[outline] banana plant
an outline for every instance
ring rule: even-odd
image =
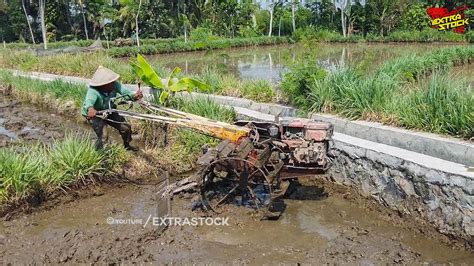
[[[174,93],[183,91],[192,92],[195,88],[201,91],[205,91],[209,90],[209,86],[197,80],[188,77],[178,78],[177,79],[177,75],[182,71],[179,67],[174,68],[174,69],[168,77],[163,79],[157,74],[151,66],[141,54],[137,54],[137,58],[136,62],[131,61],[131,65],[133,70],[139,79],[149,86],[156,89],[160,90],[159,100],[160,104],[164,104],[170,95]]]

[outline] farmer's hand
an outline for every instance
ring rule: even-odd
[[[134,96],[135,100],[141,100],[139,99],[143,98],[143,94],[141,90],[138,90],[135,94]]]
[[[95,109],[92,107],[91,107],[88,109],[87,116],[90,120],[91,119],[95,117],[97,113]]]

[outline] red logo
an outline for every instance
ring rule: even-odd
[[[427,8],[427,13],[432,18],[431,22],[432,28],[435,28],[439,30],[452,30],[457,33],[465,33],[465,28],[469,23],[469,19],[465,17],[464,11],[468,9],[466,5],[453,10],[451,12],[447,8],[443,8],[433,7]]]

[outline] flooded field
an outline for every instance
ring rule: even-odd
[[[206,68],[215,68],[221,71],[234,74],[242,79],[260,79],[275,82],[280,81],[280,74],[290,65],[304,59],[319,65],[330,71],[334,70],[339,67],[349,65],[358,67],[369,72],[375,69],[384,62],[390,59],[409,54],[422,54],[438,48],[452,46],[453,44],[354,44],[329,43],[315,43],[311,45],[294,44],[296,45],[266,46],[209,51],[205,52],[164,54],[147,56],[152,62],[171,68],[178,66],[182,68],[184,73],[199,73]]]
[[[148,216],[157,217],[157,196],[152,181],[135,185],[121,184],[89,188],[88,194],[83,192],[80,200],[69,197],[65,203],[48,210],[43,210],[2,222],[0,233],[0,254],[4,262],[39,263],[59,263],[63,262],[84,263],[152,262],[169,263],[358,263],[366,264],[405,263],[464,263],[468,265],[474,263],[474,252],[460,250],[448,240],[428,227],[381,208],[368,200],[358,198],[353,192],[320,179],[300,186],[285,200],[286,210],[280,219],[275,221],[261,221],[258,214],[247,208],[230,206],[222,213],[213,216],[228,217],[228,226],[171,226],[163,232],[152,224],[143,225]],[[173,199],[172,205],[174,217],[197,217],[203,213],[191,212],[191,197]],[[108,224],[110,217],[117,219],[137,219],[143,222],[136,224]],[[304,196],[304,190],[319,193]]]
[[[78,123],[74,121],[66,120],[60,116],[51,113],[34,106],[23,104],[6,95],[0,94],[0,147],[2,147],[16,143],[47,143],[62,137],[66,134],[80,131],[86,128],[86,123]]]
[[[355,191],[329,182],[323,176],[304,178],[293,185],[284,201],[286,208],[279,220],[261,221],[261,215],[251,209],[229,205],[219,214],[190,210],[197,194],[185,194],[172,199],[172,216],[181,218],[206,216],[228,218],[228,226],[171,226],[163,232],[156,226],[144,222],[150,217],[159,217],[158,203],[164,201],[157,193],[157,185],[161,174],[157,172],[156,176],[145,176],[90,186],[81,190],[70,191],[39,206],[2,218],[0,225],[0,255],[3,263],[105,263],[149,262],[172,263],[332,263],[340,264],[447,263],[472,265],[474,261],[474,252],[462,249],[462,243],[451,240],[437,232],[428,224],[414,217],[406,216],[384,208],[371,200],[359,197]],[[61,138],[64,127],[87,133],[82,126],[74,126],[75,122],[59,116],[54,116],[37,108],[2,98],[1,115],[4,131],[8,129],[8,134],[17,136],[17,141],[30,141],[20,133],[26,127],[42,131],[37,139],[48,141],[50,133],[56,138]],[[110,224],[111,219],[133,219],[134,224]],[[25,125],[14,127],[10,123],[18,120]]]

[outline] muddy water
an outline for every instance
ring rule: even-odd
[[[242,79],[261,79],[276,82],[280,80],[280,74],[286,70],[288,66],[302,59],[308,60],[330,71],[342,66],[350,65],[359,67],[364,71],[372,71],[387,60],[404,55],[425,53],[437,48],[446,47],[452,45],[444,44],[366,44],[314,43],[316,44],[304,45],[300,44],[292,45],[266,46],[220,50],[205,52],[163,54],[148,56],[150,60],[158,64],[171,68],[178,66],[186,73],[199,73],[204,69],[209,67],[218,69],[222,71],[234,74]]]
[[[31,105],[22,104],[11,97],[0,94],[0,147],[6,146],[16,143],[31,143],[40,142],[45,143],[61,138],[66,134],[80,131],[84,131],[87,125],[72,121],[66,120],[55,114]]]
[[[215,263],[326,263],[348,264],[415,263],[425,262],[438,263],[464,263],[468,265],[474,263],[474,252],[453,249],[443,241],[441,236],[425,228],[423,233],[416,231],[412,221],[406,219],[402,221],[394,214],[374,207],[368,201],[352,197],[352,192],[324,181],[317,181],[316,186],[300,186],[286,201],[286,210],[278,221],[259,221],[260,215],[246,208],[230,206],[222,213],[213,216],[229,217],[229,226],[172,226],[162,233],[152,224],[143,225],[148,217],[157,215],[157,198],[154,184],[122,185],[118,187],[96,187],[80,200],[72,200],[51,209],[43,210],[2,222],[0,226],[0,255],[5,262],[40,263],[57,263],[64,262],[87,263],[93,262],[108,263],[116,262]],[[188,198],[176,198],[173,202],[173,217],[195,217],[201,214],[190,210],[192,200]],[[116,219],[127,219],[142,220],[134,224],[108,224],[108,217]]]
[[[193,262],[216,262],[273,263],[354,263],[372,264],[389,263],[409,263],[420,262],[443,263],[448,262],[474,264],[474,253],[470,251],[455,251],[447,244],[440,242],[436,233],[427,231],[422,234],[414,231],[413,222],[408,219],[402,220],[393,213],[378,209],[364,199],[351,198],[350,191],[321,180],[310,186],[302,185],[289,197],[297,199],[285,199],[286,210],[278,221],[258,221],[250,212],[243,209],[233,209],[220,215],[229,215],[232,224],[228,227],[211,228],[205,227],[196,229],[200,240],[185,244],[181,247],[190,249],[192,255],[184,257],[179,253],[170,256],[165,254],[165,262],[188,262],[191,256]]]

